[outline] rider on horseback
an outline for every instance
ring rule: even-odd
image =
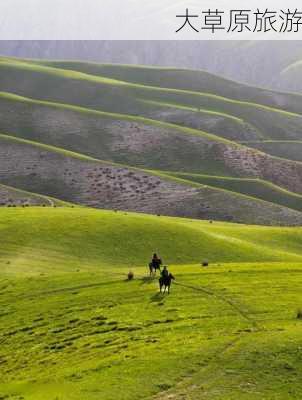
[[[161,277],[163,278],[167,278],[169,276],[169,272],[167,268],[167,266],[164,266],[162,271],[161,272]]]
[[[157,270],[161,271],[160,270],[160,266],[162,265],[162,261],[161,258],[158,257],[156,253],[154,253],[151,262],[149,264],[150,276],[154,276],[155,275]]]
[[[156,253],[154,253],[152,259],[152,265],[154,269],[160,269],[160,265],[162,264],[162,260],[158,257]]]
[[[166,291],[167,288],[168,290],[168,295],[170,292],[171,281],[175,279],[173,275],[169,272],[167,266],[164,266],[162,272],[161,270],[161,275],[159,279],[160,292],[162,292],[163,285],[164,287],[164,294]]]

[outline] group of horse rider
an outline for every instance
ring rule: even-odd
[[[162,288],[164,287],[164,294],[167,288],[169,294],[171,283],[171,281],[175,279],[173,275],[169,272],[167,266],[163,266],[163,269],[161,270],[162,263],[162,259],[155,253],[154,253],[150,263],[149,264],[150,276],[155,276],[158,269],[160,273],[159,284],[160,288],[160,292],[162,292]]]

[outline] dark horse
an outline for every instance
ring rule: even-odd
[[[168,276],[164,276],[160,278],[159,279],[160,293],[162,293],[162,289],[164,286],[164,290],[163,293],[167,292],[166,291],[167,288],[168,290],[168,295],[170,292],[170,288],[172,280],[175,280],[175,278],[170,272]]]
[[[153,261],[149,263],[149,266],[150,276],[152,276],[156,275],[157,270],[161,271],[160,265],[162,264],[161,259],[157,259],[159,260],[153,260]]]

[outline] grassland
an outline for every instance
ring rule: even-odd
[[[105,64],[65,61],[45,61],[37,60],[36,64],[85,73],[91,75],[104,77],[132,83],[157,87],[161,87],[213,94],[234,99],[271,106],[278,108],[282,108],[282,103],[286,104],[285,111],[289,107],[296,110],[301,99],[298,94],[277,93],[273,91],[253,87],[239,83],[202,71],[186,69],[172,68],[168,68],[128,65]],[[294,69],[298,72],[301,67],[301,63],[296,63],[283,71],[283,77]],[[302,110],[298,108],[299,112]]]
[[[270,202],[279,204],[283,206],[302,211],[302,197],[294,193],[285,190],[277,186],[261,180],[255,179],[250,179],[234,178],[214,176],[196,174],[176,173],[168,173],[171,175],[196,182],[213,187],[220,188],[257,198]]]
[[[289,141],[285,141],[279,140],[280,141],[268,140],[262,140],[258,141],[250,141],[247,143],[245,143],[247,146],[255,148],[266,153],[274,156],[281,157],[295,161],[302,162],[302,141],[296,140]]]
[[[0,180],[5,184],[77,204],[96,208],[135,211],[154,214],[238,222],[268,225],[293,226],[301,225],[302,217],[300,212],[293,208],[286,207],[250,196],[217,187],[206,186],[193,180],[183,179],[158,171],[130,168],[124,165],[111,163],[93,158],[52,146],[1,134],[0,139],[0,157],[1,161]]]
[[[65,157],[66,162],[61,160],[61,168],[67,174],[76,175],[80,173],[79,166],[75,166],[75,159],[96,163],[112,165],[121,164],[122,168],[136,167],[139,174],[152,174],[155,170],[171,183],[178,173],[204,176],[221,177],[220,181],[211,178],[211,182],[201,182],[203,211],[191,215],[169,207],[178,215],[256,223],[269,223],[267,219],[256,218],[260,207],[283,206],[283,211],[267,215],[273,224],[283,224],[289,209],[301,212],[302,166],[297,145],[300,141],[302,124],[300,96],[273,92],[250,87],[216,77],[203,72],[184,70],[61,62],[43,62],[0,58],[0,130],[11,138],[26,140],[23,144],[36,146],[40,143],[51,159],[58,159],[58,153]],[[73,182],[68,182],[59,175],[58,167],[53,177],[48,174],[54,168],[47,163],[36,177],[1,178],[3,183],[22,189],[90,206],[108,207],[109,199],[100,204],[97,192],[74,175]],[[241,220],[235,211],[241,200],[242,208],[248,209],[247,219]],[[192,187],[192,181],[198,183],[196,179],[185,180],[180,184]],[[289,218],[287,223],[296,225],[300,219],[297,214],[294,219]],[[204,212],[209,203],[213,203],[215,209]],[[67,160],[73,159],[71,171],[66,165]],[[141,202],[138,192],[133,203]],[[238,188],[238,182],[244,182],[242,189]],[[151,212],[144,207],[135,210]],[[123,209],[130,209],[124,201]],[[43,157],[42,146],[39,157]],[[253,202],[248,207],[246,201]],[[167,175],[171,170],[174,175]]]
[[[20,206],[49,206],[53,207],[58,206],[71,206],[72,204],[56,199],[52,197],[46,196],[41,195],[14,188],[10,186],[0,184],[0,202],[1,206],[13,207]]]
[[[302,260],[302,166],[299,152],[302,124],[302,96],[280,93],[246,86],[199,71],[66,62],[46,62],[0,58],[0,202],[11,207],[0,207],[0,400],[300,400],[302,396],[301,369],[301,319],[296,317],[301,308]],[[153,252],[159,253],[176,278],[170,295],[158,294],[158,281],[149,277],[148,263]],[[129,270],[134,272],[134,281],[126,280]],[[220,221],[248,223],[244,225]],[[206,260],[209,267],[200,266]]]
[[[284,110],[277,107],[269,106],[247,101],[237,100],[230,97],[226,97],[211,93],[152,86],[110,79],[106,77],[91,75],[85,73],[40,65],[28,62],[8,61],[3,59],[0,63],[1,72],[1,78],[0,82],[2,91],[17,93],[23,96],[37,99],[69,104],[110,112],[146,116],[155,109],[148,107],[146,103],[140,100],[172,104],[193,108],[197,110],[202,109],[226,114],[243,120],[250,124],[268,139],[286,139],[289,134],[291,139],[299,137],[302,119],[300,115],[301,109],[292,111],[289,102],[285,103],[288,109]],[[294,103],[298,108],[301,102],[299,96],[294,96]]]
[[[302,228],[277,228],[218,223],[79,208],[2,208],[0,231],[2,242],[0,250],[0,301],[1,305],[0,394],[3,399],[53,400],[86,399],[118,400],[161,399],[300,399],[302,391],[300,372],[301,322],[295,317],[301,305]],[[153,251],[159,252],[176,277],[170,296],[159,295],[156,280],[149,279],[146,266]],[[129,283],[125,279],[130,268],[136,278]],[[209,259],[209,267],[201,268],[200,261]]]

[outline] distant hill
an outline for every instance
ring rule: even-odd
[[[204,72],[170,68],[63,62],[48,62],[0,58],[0,65],[0,142],[0,183],[70,202],[88,206],[208,219],[264,224],[301,225],[302,166],[295,143],[300,143],[302,124],[302,101],[299,95],[280,93],[239,84]],[[271,146],[266,144],[283,142],[283,147]]]
[[[183,268],[184,264],[197,264],[203,257],[213,263],[255,263],[256,270],[260,268],[256,263],[273,262],[302,262],[302,256],[300,251],[302,238],[300,228],[289,228],[246,226],[228,223],[215,223],[211,224],[207,221],[197,221],[180,218],[160,217],[143,214],[119,212],[81,208],[68,208],[46,209],[33,207],[25,209],[0,209],[1,229],[3,244],[0,254],[0,265],[13,275],[23,268],[28,275],[42,269],[44,273],[52,275],[61,272],[74,272],[75,265],[81,264],[81,269],[89,271],[96,268],[99,273],[103,271],[106,277],[116,270],[133,266],[143,267],[145,272],[146,261],[154,249],[162,250],[166,259],[173,264]],[[60,269],[53,269],[60,254]],[[5,260],[12,259],[12,265],[5,266]],[[32,246],[27,248],[29,240]],[[33,221],[35,221],[35,228],[33,231]],[[38,257],[42,251],[43,258]],[[17,234],[12,236],[12,231]]]
[[[5,185],[0,184],[0,206],[12,207],[23,206],[21,207],[38,206],[50,207],[59,206],[69,206],[72,205],[48,196],[38,195],[37,194],[18,189]]]
[[[240,41],[196,41],[192,42],[170,41],[151,42],[143,41],[47,41],[0,41],[0,54],[21,57],[51,59],[63,59],[95,61],[105,63],[117,63],[155,65],[183,67],[193,69],[201,69],[239,81],[254,85],[286,91],[302,92],[301,73],[302,50],[301,41],[252,41],[248,42]]]

